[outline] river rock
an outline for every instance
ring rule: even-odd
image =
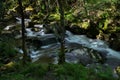
[[[44,30],[46,34],[53,33],[52,26],[49,24],[44,24],[44,26],[43,24]]]
[[[96,39],[96,37],[99,33],[99,29],[98,29],[96,24],[92,21],[90,21],[90,24],[88,28],[87,29],[87,36],[91,38]]]
[[[67,30],[73,33],[74,34],[85,34],[86,32],[86,30],[82,28],[79,27],[81,26],[75,25],[69,25],[71,26],[66,26],[66,30]]]
[[[120,39],[119,35],[120,35],[119,33],[112,33],[109,38],[109,44],[110,48],[111,48],[117,51],[120,51],[120,45],[119,47],[120,43]]]
[[[112,69],[114,69],[118,66],[120,65],[120,59],[112,58],[108,58],[105,63],[109,65]]]
[[[120,51],[120,40],[113,40],[109,42],[111,48],[117,51]]]
[[[106,51],[100,52],[97,51],[86,47],[81,46],[80,44],[74,43],[68,43],[67,42],[66,47],[68,50],[68,52],[66,54],[66,58],[67,62],[81,63],[81,64],[85,65],[95,63],[104,63],[106,60],[107,52]]]
[[[29,41],[33,41],[31,42],[40,46],[43,46],[55,43],[57,43],[56,36],[55,38],[54,34],[46,34],[42,36],[37,36],[27,37],[28,42]]]

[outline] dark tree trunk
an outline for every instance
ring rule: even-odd
[[[84,0],[83,1],[84,6],[83,4],[84,7],[85,13],[88,17],[88,12],[86,6],[87,2]]]
[[[42,1],[45,8],[44,9],[45,18],[44,16],[43,20],[43,24],[46,25],[48,21],[48,18],[50,14],[50,11],[49,4],[50,6],[49,2],[50,4],[49,0],[44,0]]]
[[[4,6],[5,6],[3,2],[5,1],[1,0],[0,3],[0,20],[1,22],[4,18],[5,9]]]
[[[65,45],[64,37],[65,39],[65,34],[64,21],[64,11],[63,6],[64,0],[58,0],[59,9],[60,17],[60,26],[61,30],[60,37],[61,38],[60,41],[61,46],[61,50],[59,54],[59,62],[57,63],[62,64],[65,62],[65,48],[64,43]]]
[[[23,56],[23,62],[25,65],[28,59],[28,56],[26,48],[25,35],[25,30],[24,17],[23,9],[22,2],[21,0],[18,0],[19,5],[20,9],[21,18],[22,22],[21,24],[22,30],[22,44]]]

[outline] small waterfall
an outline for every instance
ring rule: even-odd
[[[16,17],[17,22],[15,23],[19,24],[23,23],[21,22],[21,18]],[[27,23],[32,21],[29,19],[24,19],[26,25],[27,24],[29,24]]]
[[[45,34],[43,29],[39,30],[41,31],[36,32],[31,30],[33,28],[26,28],[26,33],[27,31],[26,35],[29,37],[34,37],[46,35]]]

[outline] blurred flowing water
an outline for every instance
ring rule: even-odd
[[[39,24],[37,24],[33,26],[36,27],[40,29],[39,31],[32,31],[32,28],[26,28],[26,33],[25,33],[28,39],[34,40],[34,39],[38,41],[39,42],[40,40],[40,43],[29,42],[28,45],[28,51],[33,61],[33,62],[39,59],[40,60],[44,62],[44,61],[47,62],[55,63],[55,64],[57,63],[58,55],[60,48],[60,44],[57,40],[55,35],[53,34],[45,34],[43,25]],[[107,43],[101,40],[97,39],[93,39],[89,38],[85,35],[75,35],[70,32],[71,31],[66,31],[65,38],[65,44],[66,42],[65,46],[68,47],[69,45],[67,44],[77,44],[77,46],[75,47],[81,46],[86,47],[92,49],[93,49],[102,53],[107,54],[107,58],[110,59],[108,58],[112,59],[112,58],[120,60],[120,52],[113,50],[110,48],[109,47]],[[66,61],[69,62],[75,62],[76,64],[76,59],[75,54],[70,54],[66,53]],[[29,19],[25,19],[25,23],[27,27],[29,21],[30,22],[32,21]],[[14,27],[13,25],[11,25],[7,26],[4,30],[9,30],[9,28]],[[17,22],[15,23],[20,24],[21,24],[21,19],[17,17]],[[21,49],[19,48],[16,49],[21,53],[23,53]],[[21,34],[17,35],[16,35],[17,37],[15,38],[20,38],[21,36]],[[37,44],[39,48],[37,50],[35,46],[33,45]],[[85,50],[78,50],[78,53],[83,53],[83,52],[81,52]],[[29,44],[34,43],[31,45]],[[85,53],[87,52],[84,52],[84,54]]]
[[[103,41],[98,39],[92,39],[85,36],[87,35],[76,35],[70,34],[67,38],[66,36],[66,41],[70,43],[72,42],[73,43],[77,43],[86,47],[91,48],[98,51],[102,52],[106,52],[108,56],[109,57],[113,57],[119,59],[120,59],[120,52],[113,50],[110,48],[109,47],[106,42]]]

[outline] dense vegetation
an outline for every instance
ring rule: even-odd
[[[120,31],[120,1],[118,0],[0,0],[0,80],[119,80],[120,74],[120,72],[119,65],[116,70],[117,74],[119,77],[115,77],[112,70],[108,67],[104,66],[101,64],[94,64],[88,67],[81,64],[67,63],[65,61],[65,40],[64,42],[65,34],[65,30],[68,30],[75,34],[79,35],[84,34],[91,38],[96,39],[100,39],[106,41],[112,49],[119,51],[120,51],[120,35],[119,37]],[[46,28],[46,33],[53,33],[57,36],[56,37],[61,45],[59,55],[59,64],[51,64],[42,63],[38,61],[32,63],[27,51],[26,46],[27,43],[25,33],[26,24],[24,24],[24,19],[27,18],[31,19],[31,22],[29,22],[27,27],[31,27],[35,32],[36,30],[34,27],[35,24],[43,24],[44,28]],[[16,17],[20,17],[22,20],[21,27],[20,25],[16,25],[16,27],[11,30],[12,34],[7,34],[10,32],[4,34],[4,29],[6,26],[16,22]],[[22,31],[22,38],[19,40],[17,40],[13,37],[17,34]],[[23,55],[22,55],[14,48],[19,47],[23,49]],[[23,57],[22,59],[20,58]]]
[[[70,64],[66,63],[61,65],[46,64],[34,63],[30,64],[32,63],[29,64],[23,68],[24,67],[20,65],[22,64],[14,64],[14,66],[8,67],[6,71],[0,72],[4,75],[1,75],[0,79],[5,80],[14,80],[12,79],[17,80],[118,80],[113,77],[112,76],[112,71],[108,68],[106,69],[104,68],[100,65],[97,66],[93,68],[92,67],[90,68],[85,67],[79,64]],[[99,71],[96,71],[97,70]]]

